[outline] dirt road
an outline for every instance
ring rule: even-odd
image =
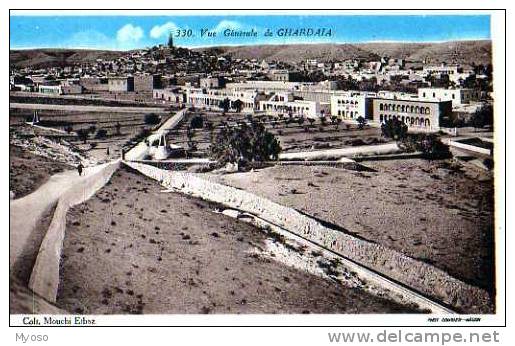
[[[46,230],[45,228],[38,224],[45,214],[51,211],[61,196],[73,188],[81,186],[91,175],[99,172],[107,166],[107,164],[85,168],[83,176],[79,176],[76,170],[70,170],[53,175],[47,182],[34,192],[22,198],[10,201],[10,268],[15,274],[29,271],[35,259]]]

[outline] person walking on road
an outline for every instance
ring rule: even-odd
[[[77,169],[79,176],[81,176],[83,171],[84,166],[83,166],[81,162],[80,162],[78,166],[77,165]]]

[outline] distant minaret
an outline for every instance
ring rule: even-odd
[[[168,47],[170,48],[174,48],[173,37],[173,36],[172,32],[170,32],[168,40]]]

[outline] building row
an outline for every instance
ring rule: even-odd
[[[240,83],[227,83],[224,88],[197,88],[189,86],[170,89],[154,90],[153,97],[168,102],[198,108],[212,110],[221,110],[221,103],[225,98],[229,100],[230,109],[235,109],[238,100],[241,111],[249,113],[261,113],[274,116],[287,116],[311,118],[327,116],[333,116],[346,120],[355,120],[361,117],[378,124],[390,119],[397,119],[405,123],[410,127],[417,127],[433,130],[438,129],[442,123],[451,118],[453,109],[478,101],[481,95],[471,89],[420,88],[417,94],[385,91],[373,92],[333,90],[331,85],[317,85],[301,83],[277,81],[248,81]]]

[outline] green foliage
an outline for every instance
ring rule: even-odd
[[[77,131],[77,137],[85,143],[86,143],[89,137],[90,133],[89,129],[86,129],[82,128],[78,130]]]
[[[235,100],[237,101],[232,102],[232,108],[238,113],[240,113],[243,107],[243,102],[239,99]]]
[[[228,98],[224,98],[226,99],[220,101],[219,103],[219,107],[223,109],[223,112],[224,114],[229,111],[230,107],[230,100]]]
[[[485,105],[476,111],[473,115],[471,119],[471,123],[474,128],[481,128],[485,126],[486,125],[493,125],[493,106],[488,104],[489,105]]]
[[[408,126],[395,118],[385,121],[381,126],[381,130],[384,137],[393,139],[398,141],[402,141],[406,138],[408,130]]]
[[[159,124],[161,120],[160,116],[154,113],[150,113],[145,115],[144,120],[145,124],[150,125],[155,125]]]
[[[250,125],[244,122],[237,126],[231,126],[224,124],[219,133],[218,132],[211,144],[211,156],[221,164],[232,163],[238,163],[239,168],[243,168],[254,162],[261,162],[271,160],[277,160],[281,149],[280,144],[273,134],[267,131],[262,123],[252,120]]]
[[[194,129],[202,129],[204,126],[204,119],[201,115],[197,115],[193,117],[190,122],[190,127]]]
[[[359,116],[357,119],[358,125],[358,129],[363,130],[361,129],[365,129],[364,128],[367,123],[367,120],[362,116]]]
[[[115,126],[116,134],[117,135],[121,135],[121,125],[118,121]]]
[[[422,157],[429,160],[438,159],[443,159],[452,157],[451,153],[448,146],[443,143],[438,135],[434,134],[410,134],[403,139],[399,144],[401,148],[408,152],[413,152],[418,151],[422,152]]]
[[[102,139],[107,137],[107,130],[103,129],[98,129],[95,135],[95,138],[98,139]]]
[[[485,158],[483,161],[483,163],[487,169],[492,170],[494,167],[494,163],[493,159],[489,158]]]

